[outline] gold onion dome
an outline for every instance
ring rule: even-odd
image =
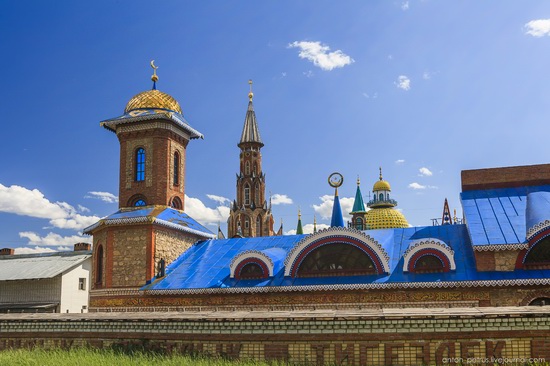
[[[367,211],[366,216],[366,224],[369,229],[377,229],[400,228],[405,228],[409,227],[409,224],[404,216],[401,212],[396,210],[392,208],[375,208]]]
[[[163,109],[175,112],[183,115],[182,110],[178,102],[171,96],[165,93],[155,89],[142,92],[136,95],[127,103],[124,113],[127,113],[134,110],[147,109]]]

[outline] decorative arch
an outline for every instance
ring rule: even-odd
[[[135,151],[134,157],[134,161],[135,173],[134,180],[137,182],[144,181],[145,179],[146,152],[143,147],[138,147]]]
[[[437,272],[447,272],[456,269],[456,264],[454,260],[454,251],[444,242],[438,239],[432,238],[427,238],[411,242],[408,249],[405,252],[403,256],[404,260],[403,268],[403,272],[421,272],[425,270],[417,266],[421,263],[434,264],[432,271]],[[430,267],[426,269],[430,272]]]
[[[144,195],[140,194],[135,194],[137,195],[133,195],[128,201],[128,206],[133,207],[147,206],[147,199]]]
[[[544,290],[540,290],[530,294],[523,298],[521,302],[517,305],[522,306],[542,306],[544,301],[544,305],[550,305],[550,291]]]
[[[533,232],[529,239],[528,248],[520,252],[516,264],[516,269],[546,269],[550,268],[550,227],[542,227],[544,229]]]
[[[178,196],[174,196],[170,201],[170,206],[173,208],[178,210],[182,210],[183,208],[183,204],[181,200]]]
[[[274,266],[273,261],[265,254],[260,251],[254,250],[250,250],[241,253],[235,256],[232,260],[230,264],[230,278],[242,279],[246,277],[244,271],[248,267],[256,265],[261,271],[261,276],[249,278],[267,278],[273,276]]]
[[[320,231],[315,234],[306,237],[296,244],[286,257],[285,262],[285,276],[296,277],[300,266],[309,254],[313,253],[317,249],[328,245],[339,244],[349,246],[353,246],[361,255],[365,255],[369,258],[373,265],[373,273],[378,274],[389,273],[389,256],[379,243],[374,239],[360,231],[353,229],[337,227],[332,227]]]

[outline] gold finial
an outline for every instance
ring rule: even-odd
[[[254,95],[252,91],[252,85],[253,83],[251,79],[250,78],[248,82],[250,86],[250,90],[248,96],[250,101],[252,101]]]
[[[314,213],[314,224],[315,226],[317,222],[316,221],[316,216]]]
[[[151,79],[155,84],[158,80],[158,77],[156,73],[156,71],[158,68],[159,67],[154,65],[154,61],[153,59],[150,63],[151,67],[153,68],[154,72],[151,78]]]
[[[358,174],[357,179],[357,186],[360,186],[360,179]]]
[[[382,173],[382,169],[383,168],[379,167],[379,172],[380,170],[379,176],[379,180],[382,181],[383,180]]]

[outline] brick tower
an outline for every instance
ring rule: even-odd
[[[201,134],[190,126],[184,118],[179,103],[169,95],[156,89],[157,78],[156,69],[152,61],[153,72],[153,89],[138,94],[129,101],[122,116],[101,122],[101,126],[116,134],[120,143],[119,211],[103,219],[86,229],[85,233],[93,235],[93,274],[91,300],[98,295],[96,290],[112,288],[138,288],[155,279],[164,275],[164,268],[198,240],[214,237],[215,235],[184,213],[184,200],[186,148],[190,139],[202,138]]]
[[[262,160],[261,149],[264,145],[261,139],[254,109],[253,104],[252,81],[249,81],[250,87],[248,108],[240,141],[238,145],[240,149],[240,171],[237,175],[237,198],[233,202],[228,223],[228,237],[242,236],[249,237],[272,236],[274,223],[271,211],[271,205],[267,203],[265,196],[265,175],[262,170]]]

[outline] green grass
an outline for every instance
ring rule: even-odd
[[[266,366],[270,364],[264,362],[254,361],[234,361],[218,358],[196,357],[180,355],[164,355],[138,352],[131,354],[122,353],[111,350],[82,349],[60,350],[45,350],[36,348],[31,350],[21,349],[0,351],[0,366],[8,365],[13,366],[93,366],[97,365],[106,366],[114,365],[119,366],[153,365],[158,366],[183,366],[187,365],[200,366]]]

